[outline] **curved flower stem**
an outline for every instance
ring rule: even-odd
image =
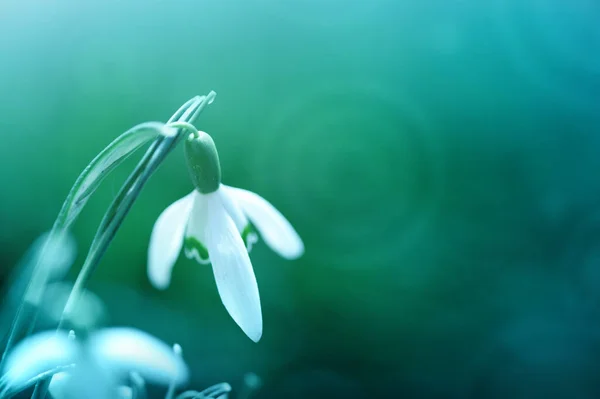
[[[147,181],[155,170],[182,138],[185,129],[179,128],[176,134],[168,137],[159,136],[151,146],[123,186],[106,213],[98,229],[81,271],[78,276],[65,306],[58,328],[62,328],[65,322],[73,311],[84,288],[127,214]],[[192,123],[199,114],[213,99],[216,93],[212,92],[207,96],[193,99],[187,109],[177,118],[176,122]],[[179,110],[166,124],[173,122],[173,118],[177,116]]]
[[[188,131],[193,133],[197,135],[199,134],[199,132],[196,128],[196,127],[189,123],[176,121],[177,122],[172,122],[165,126],[185,129]]]
[[[43,297],[50,273],[48,261],[48,251],[53,248],[49,243],[59,242],[66,235],[69,228],[76,219],[90,197],[105,177],[117,166],[137,149],[151,140],[166,132],[163,128],[164,124],[159,122],[147,122],[135,126],[119,136],[98,154],[77,178],[61,208],[47,239],[36,255],[36,259],[27,285],[23,294],[23,299],[19,305],[10,328],[0,364],[1,371],[5,357],[12,347],[15,341],[22,336],[29,336],[35,327],[39,305]],[[194,97],[185,104],[186,108],[180,108],[175,115],[180,116],[194,101],[198,102],[200,97]]]
[[[107,211],[98,229],[83,266],[74,284],[57,327],[57,331],[62,329],[74,310],[85,287],[120,226],[148,179],[166,157],[176,146],[183,136],[185,129],[179,128],[174,135],[167,136],[161,135],[157,137],[126,181]],[[197,96],[185,103],[169,120],[167,124],[174,122],[186,122],[192,124],[205,107],[214,100],[216,93],[212,91],[206,96]],[[32,397],[38,399],[45,399],[48,389],[49,379],[37,384]]]

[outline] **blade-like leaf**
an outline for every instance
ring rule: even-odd
[[[158,136],[165,127],[164,123],[156,122],[146,122],[133,127],[121,135],[112,142],[100,153],[96,156],[80,175],[73,186],[66,199],[54,225],[62,229],[68,228],[77,217],[92,193],[97,189],[101,182],[112,170],[140,147]]]

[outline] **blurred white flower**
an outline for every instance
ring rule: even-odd
[[[173,352],[172,347],[145,332],[135,329],[123,327],[102,329],[94,333],[86,340],[88,352],[98,365],[112,373],[126,375],[132,371],[138,372],[144,379],[154,383],[167,385],[173,382],[178,386],[187,382],[189,374],[186,365],[179,354]]]
[[[233,319],[252,340],[257,342],[262,336],[262,318],[258,288],[248,253],[257,238],[253,232],[249,220],[254,225],[264,240],[273,250],[286,259],[296,259],[304,253],[304,246],[300,237],[284,216],[267,201],[253,192],[221,184],[221,176],[218,155],[211,137],[202,131],[190,135],[186,141],[186,154],[191,178],[196,188],[193,192],[169,206],[159,217],[154,226],[150,241],[148,257],[148,275],[151,282],[157,289],[165,289],[170,284],[172,269],[183,246],[187,257],[203,264],[211,263],[218,290],[223,303]]]
[[[57,333],[54,331],[49,331],[36,334],[24,340],[14,347],[6,359],[2,375],[3,385],[9,386],[11,390],[19,390],[25,388],[29,382],[39,375],[55,369],[75,363],[79,355],[78,345],[70,339],[68,334],[64,332]]]
[[[84,389],[99,390],[97,385],[86,382],[115,381],[121,379],[132,371],[139,373],[144,379],[154,383],[166,385],[170,384],[181,385],[187,382],[189,375],[188,369],[181,356],[175,354],[170,346],[145,332],[130,328],[107,328],[90,334],[82,343],[63,331],[42,332],[23,340],[8,355],[2,378],[3,384],[11,391],[19,391],[34,383],[40,375],[73,365],[73,368],[66,370],[66,374],[58,374],[52,379],[51,387],[56,392],[74,392],[73,383],[79,395]],[[73,396],[66,394],[60,397],[68,397]],[[80,384],[84,379],[87,384]]]
[[[95,294],[88,290],[83,290],[80,294],[77,302],[67,316],[69,324],[79,330],[90,330],[101,324],[101,322],[107,319],[107,312],[101,299]],[[73,288],[72,284],[64,282],[57,282],[47,285],[44,299],[40,305],[40,311],[41,321],[55,326],[63,316],[63,311]]]

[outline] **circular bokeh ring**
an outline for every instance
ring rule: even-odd
[[[276,107],[270,122],[257,137],[258,142],[253,157],[255,171],[261,171],[265,183],[272,187],[281,203],[293,208],[293,214],[310,237],[306,255],[314,253],[322,263],[335,267],[382,267],[396,264],[406,250],[414,247],[417,240],[423,239],[435,218],[443,192],[443,160],[439,137],[435,137],[436,131],[414,102],[404,98],[398,93],[393,93],[371,86],[350,87],[340,84],[301,93],[288,99],[282,99],[281,107]]]

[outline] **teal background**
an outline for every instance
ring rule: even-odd
[[[552,398],[592,398],[600,394],[600,293],[600,155],[600,6],[595,0],[347,0],[3,1],[0,15],[0,274],[5,277],[32,241],[51,226],[72,183],[83,168],[112,139],[135,124],[151,120],[165,121],[187,98],[214,90],[219,94],[195,125],[213,136],[220,153],[224,183],[258,192],[274,204],[293,224],[305,241],[306,255],[293,263],[281,259],[262,243],[251,253],[263,304],[264,334],[259,344],[252,343],[231,320],[219,301],[211,270],[180,257],[168,291],[154,291],[145,275],[146,250],[153,223],[164,208],[192,190],[181,148],[174,151],[147,184],[95,274],[90,288],[105,300],[109,316],[106,324],[138,326],[169,342],[179,342],[194,373],[192,387],[201,388],[224,380],[239,388],[243,374],[252,370],[264,379],[257,397]],[[131,158],[109,177],[82,213],[73,231],[79,245],[78,269],[101,217],[136,161]]]

